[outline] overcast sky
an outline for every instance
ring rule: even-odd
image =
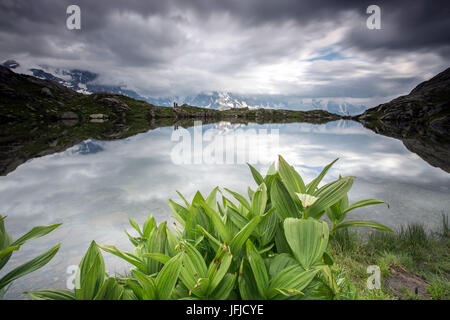
[[[183,95],[215,90],[246,94],[277,94],[307,97],[335,97],[366,98],[389,97],[407,93],[420,82],[449,67],[450,48],[449,37],[450,25],[448,1],[407,1],[315,0],[309,1],[291,0],[201,0],[103,1],[81,0],[76,1],[46,0],[0,0],[0,60],[15,59],[25,65],[47,64],[57,67],[85,69],[101,74],[99,81],[106,84],[124,84],[144,95],[158,96]],[[66,25],[66,7],[75,3],[81,7],[81,30],[67,30]],[[367,7],[374,3],[381,7],[381,30],[370,30],[366,27]]]

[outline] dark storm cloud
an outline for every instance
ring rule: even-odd
[[[365,27],[365,21],[362,20],[359,28],[352,29],[348,36],[347,42],[364,50],[372,50],[383,49],[403,51],[416,50],[437,50],[437,52],[445,56],[449,57],[450,36],[449,38],[450,26],[450,6],[448,1],[384,1],[379,4],[381,8],[382,18],[382,32],[369,32]]]
[[[176,7],[180,12],[192,11],[201,19],[207,19],[215,14],[227,13],[247,28],[255,27],[268,23],[279,23],[290,20],[302,25],[315,21],[327,21],[336,19],[343,12],[353,11],[361,16],[360,23],[348,35],[348,43],[363,49],[373,50],[382,48],[400,50],[435,48],[444,50],[449,44],[448,33],[450,29],[450,7],[447,1],[371,1],[349,0],[340,1],[326,0],[313,0],[309,1],[287,0],[268,1],[254,0],[228,0],[214,1],[209,0],[121,1],[117,0],[103,1],[80,0],[75,2],[82,8],[84,32],[91,33],[104,29],[109,15],[113,12],[131,12],[145,17],[160,16],[166,19],[176,19],[176,16],[171,14]],[[74,1],[39,0],[35,1],[13,0],[3,0],[0,4],[0,30],[22,37],[33,35],[39,37],[53,35],[74,37],[62,28],[65,24],[65,8]],[[366,17],[365,9],[373,2],[382,8],[382,21],[384,32],[371,32],[365,27]],[[170,41],[166,43],[164,37],[153,38],[154,44],[171,45]],[[29,44],[29,51],[36,49],[38,53],[42,51],[38,43]],[[126,44],[119,43],[116,47],[121,47]],[[131,37],[137,37],[131,33]]]
[[[0,5],[0,59],[19,58],[61,66],[79,66],[103,74],[103,79],[115,79],[150,94],[162,94],[170,89],[170,93],[241,88],[248,91],[264,91],[269,88],[278,93],[290,93],[302,91],[304,95],[379,96],[389,82],[389,91],[403,92],[410,89],[416,79],[419,63],[428,68],[420,71],[420,76],[437,72],[447,64],[450,51],[447,36],[450,29],[449,8],[445,1],[410,1],[310,0],[306,1],[290,0],[241,0],[221,1],[201,0],[130,1],[52,0],[25,1],[21,0],[1,0]],[[77,31],[66,30],[66,7],[71,4],[80,5],[82,14],[82,29]],[[366,25],[366,8],[372,4],[380,5],[382,12],[382,30],[367,30]],[[320,56],[321,50],[337,50],[339,59],[331,62],[311,59]],[[314,83],[305,83],[309,79]]]

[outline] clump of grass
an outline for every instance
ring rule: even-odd
[[[398,240],[403,247],[412,249],[412,250],[420,248],[429,248],[431,243],[430,237],[425,230],[424,226],[420,224],[414,223],[416,224],[410,224],[405,227],[401,226],[399,231],[397,235]]]
[[[383,276],[388,276],[390,268],[396,266],[405,266],[409,268],[413,265],[412,257],[406,253],[396,253],[385,251],[377,258],[376,263],[380,268]]]
[[[333,244],[338,247],[340,251],[344,252],[355,251],[357,244],[359,235],[357,232],[349,230],[350,229],[342,229],[336,231],[332,239]]]
[[[390,233],[390,234],[378,232],[371,233],[369,236],[367,246],[369,250],[380,254],[384,252],[392,252],[398,254],[404,253],[410,255],[415,260],[425,260],[429,254],[429,250],[436,241],[431,234],[427,232],[422,224],[413,223],[406,226],[401,226],[396,233]]]
[[[445,215],[443,212],[442,215],[442,227],[441,236],[444,238],[449,238],[450,234],[449,229],[448,219],[448,215]]]
[[[445,279],[441,276],[440,276],[432,274],[428,275],[428,277],[430,279],[429,283],[429,287],[427,288],[427,292],[431,295],[432,299],[441,300],[449,300],[450,298],[450,282]]]
[[[334,271],[343,273],[351,282],[345,286],[344,296],[356,296],[360,299],[391,299],[396,298],[405,299],[418,298],[415,294],[407,291],[395,294],[383,285],[380,290],[368,290],[366,286],[367,277],[366,268],[370,265],[376,265],[380,267],[383,283],[388,279],[392,268],[399,267],[408,269],[424,279],[428,286],[427,291],[432,299],[450,299],[450,284],[449,280],[450,270],[450,246],[448,224],[448,216],[443,215],[442,224],[437,232],[429,231],[422,225],[416,223],[400,227],[395,233],[376,232],[365,234],[350,230],[340,230],[335,233],[330,242],[330,249],[335,259]]]

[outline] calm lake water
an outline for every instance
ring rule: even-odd
[[[61,242],[61,249],[50,263],[43,268],[14,282],[5,296],[6,299],[24,299],[23,291],[31,289],[66,288],[66,281],[70,275],[66,270],[72,265],[77,265],[92,240],[104,244],[110,244],[126,250],[133,250],[123,230],[129,230],[128,217],[141,224],[151,212],[159,222],[172,219],[167,200],[171,198],[178,201],[177,190],[191,200],[197,189],[206,194],[216,186],[225,187],[246,194],[247,186],[256,187],[246,164],[177,164],[171,155],[178,142],[171,139],[175,127],[163,127],[122,140],[110,141],[88,140],[63,152],[30,160],[6,176],[0,178],[0,212],[7,217],[6,228],[15,239],[34,226],[63,222],[62,226],[46,236],[28,243],[15,253],[1,274]],[[324,179],[324,184],[342,175],[355,175],[355,182],[349,195],[351,202],[366,198],[377,198],[388,202],[391,206],[379,205],[355,210],[349,214],[349,218],[367,218],[395,228],[409,222],[422,222],[432,229],[440,224],[442,211],[448,214],[449,203],[450,175],[439,168],[434,168],[404,147],[401,141],[376,134],[351,121],[339,121],[321,125],[301,123],[233,125],[225,123],[205,125],[203,131],[213,128],[223,137],[235,135],[239,130],[279,130],[278,145],[261,156],[255,166],[264,173],[279,153],[302,174],[304,180],[309,181],[317,175],[324,166],[336,158],[340,158]],[[129,267],[119,259],[104,252],[107,271],[123,273]],[[238,151],[254,155],[255,144]],[[195,128],[186,129],[193,135]],[[227,150],[226,144],[218,147]]]

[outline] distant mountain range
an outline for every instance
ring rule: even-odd
[[[105,93],[84,94],[68,88],[68,86],[84,89],[84,93],[89,90],[88,83],[94,76],[90,73],[59,71],[51,74],[47,71],[45,77],[53,76],[60,81],[47,80],[28,75],[20,74],[23,69],[16,61],[6,61],[6,66],[0,66],[0,119],[1,129],[0,136],[2,143],[0,150],[0,175],[6,174],[30,158],[63,151],[72,146],[88,139],[105,140],[121,139],[162,126],[187,127],[192,126],[197,119],[206,123],[229,122],[233,124],[261,123],[280,123],[303,122],[322,124],[342,119],[358,121],[368,128],[378,133],[402,140],[406,147],[432,165],[450,172],[450,68],[442,72],[431,79],[420,84],[408,94],[368,110],[359,116],[342,116],[322,110],[303,111],[299,110],[235,108],[224,110],[197,107],[184,104],[175,108],[150,104],[145,101],[137,100],[123,94]],[[94,143],[88,143],[81,146],[76,152],[86,154],[101,151]],[[218,94],[216,98],[227,99],[229,97]],[[208,95],[204,95],[204,101],[208,101]]]
[[[173,126],[175,130],[179,127],[190,127],[198,120],[205,124],[225,122],[236,124],[261,123],[288,123],[297,122],[324,123],[350,117],[346,117],[319,110],[304,111],[296,110],[235,108],[226,110],[219,110],[190,106],[185,104],[177,107],[158,106],[120,94],[108,93],[83,94],[67,87],[73,85],[70,78],[57,77],[60,81],[42,79],[21,73],[0,65],[0,175],[7,174],[29,159],[63,151],[88,139],[103,140],[111,140],[122,139],[160,127]],[[88,154],[101,151],[101,147],[91,140],[71,151],[83,154]],[[85,74],[78,74],[78,85],[89,77]],[[18,65],[8,62],[9,67]],[[58,82],[64,81],[65,85]]]
[[[29,74],[41,79],[56,81],[61,84],[78,92],[86,94],[105,92],[120,94],[139,100],[143,100],[154,105],[165,106],[173,106],[174,101],[179,105],[186,104],[201,107],[219,110],[224,110],[232,108],[243,108],[256,109],[260,108],[273,109],[298,110],[304,111],[311,110],[323,110],[333,113],[343,115],[355,115],[360,114],[366,110],[366,106],[326,98],[310,99],[303,99],[298,97],[275,95],[241,95],[228,92],[222,92],[216,91],[205,93],[201,93],[188,96],[174,96],[159,98],[143,96],[132,90],[127,89],[123,86],[105,85],[97,83],[98,78],[98,74],[88,71],[76,69],[66,70],[43,65],[38,68],[23,69],[17,61],[13,60],[6,60],[2,65],[17,72]]]

